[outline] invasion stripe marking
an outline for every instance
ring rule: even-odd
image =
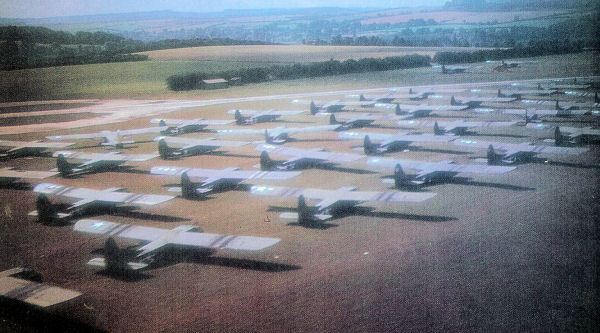
[[[123,224],[118,223],[115,223],[115,225],[108,230],[103,233],[105,234],[109,234]]]
[[[226,235],[221,235],[218,237],[212,242],[207,246],[209,247],[216,248],[218,243],[224,239],[225,237],[229,237]]]
[[[127,203],[131,203],[139,199],[144,196],[146,195],[144,194],[137,194],[133,193],[133,194],[122,202]]]
[[[11,298],[23,301],[28,298],[32,296],[36,292],[46,289],[48,287],[41,284],[27,281],[27,284],[19,288],[10,291],[5,294],[5,296]]]
[[[222,240],[220,244],[219,243],[218,248],[226,248],[227,245],[236,238],[237,238],[237,236],[233,236],[229,235],[231,236],[226,236],[226,238]]]
[[[67,187],[63,187],[61,188],[60,188],[54,192],[53,193],[53,194],[58,195],[64,195],[71,190],[73,190],[73,188]]]
[[[114,236],[118,236],[124,232],[124,231],[129,229],[130,228],[134,226],[132,225],[126,225],[125,223],[124,227],[117,231],[112,234]]]
[[[181,175],[186,172],[192,169],[190,168],[182,168],[178,170],[177,171],[175,174],[176,175]]]

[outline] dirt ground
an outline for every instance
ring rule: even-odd
[[[424,188],[438,196],[419,204],[362,204],[351,215],[328,222],[326,228],[306,228],[290,225],[277,217],[282,210],[295,208],[295,200],[253,196],[241,190],[212,194],[206,201],[177,198],[155,207],[92,217],[111,221],[167,228],[183,224],[196,224],[207,232],[276,237],[282,242],[257,254],[222,250],[208,257],[198,252],[170,249],[140,280],[119,280],[99,273],[84,263],[100,254],[105,239],[74,233],[69,226],[58,227],[44,226],[26,216],[36,206],[32,185],[4,185],[0,190],[0,236],[0,269],[24,265],[40,271],[47,282],[84,293],[80,302],[54,310],[57,315],[107,331],[435,331],[591,331],[598,326],[598,234],[599,145],[587,145],[589,152],[573,156],[544,156],[505,175],[478,175]],[[258,163],[258,152],[250,145],[238,149],[169,161],[155,160],[131,165],[134,169],[92,174],[70,179],[50,178],[48,182],[91,188],[125,187],[131,192],[167,194],[166,186],[179,182],[176,178],[149,175],[150,166],[165,165],[211,168],[239,167],[248,170]],[[380,179],[393,171],[369,168],[362,160],[344,167],[370,170],[374,173],[310,169],[290,181],[269,184],[296,187],[336,188],[351,185],[363,190],[393,190]],[[385,157],[434,161],[453,160],[462,163],[474,163],[474,157],[485,157],[485,151],[470,150],[450,144],[419,144]],[[169,113],[168,117],[224,119],[231,117],[224,112],[232,107],[296,109],[287,99],[219,105]],[[307,148],[324,147],[335,151],[361,153],[353,148],[362,142],[339,140],[336,133],[295,135],[289,146]],[[518,128],[477,130],[470,138],[490,141],[519,142],[551,137],[551,131],[542,132]],[[47,170],[56,166],[52,157],[26,157],[0,162],[0,167],[15,166],[24,169]],[[327,119],[304,114],[273,123],[252,125],[257,128],[325,124]],[[148,126],[149,116],[124,122],[75,130],[79,132]],[[517,119],[511,116],[460,112],[439,114],[438,120],[460,117],[501,120]],[[584,116],[581,122],[553,118],[564,126],[597,126],[597,116]],[[125,149],[123,153],[146,153],[156,151],[155,142],[144,142]],[[107,151],[84,141],[74,148],[84,151]],[[21,139],[38,139],[61,132],[21,134]],[[260,140],[253,136],[227,137],[223,139]],[[389,128],[375,128],[362,131],[395,132]],[[184,137],[209,137],[215,134],[195,133]],[[136,245],[119,239],[120,246]]]

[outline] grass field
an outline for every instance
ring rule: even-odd
[[[255,66],[267,66],[274,63],[173,60],[70,66],[0,72],[0,102],[37,100],[104,98],[215,98],[264,95],[283,93],[368,88],[426,84],[431,82],[446,83],[477,82],[584,75],[596,75],[600,72],[597,65],[600,61],[600,54],[596,52],[531,58],[527,59],[532,62],[518,68],[509,73],[492,73],[493,63],[471,64],[467,73],[455,75],[440,75],[439,69],[425,68],[354,74],[285,81],[275,81],[216,90],[197,90],[181,92],[169,91],[166,86],[166,77],[175,74],[198,71],[214,72],[226,69]],[[11,110],[2,110],[2,112],[16,112]]]
[[[362,24],[379,23],[389,23],[394,24],[396,23],[407,22],[412,19],[414,20],[419,19],[427,20],[432,19],[441,24],[456,23],[477,23],[496,22],[500,23],[505,22],[514,22],[515,17],[522,19],[535,19],[544,18],[549,16],[565,14],[566,11],[545,10],[543,11],[525,11],[517,12],[513,11],[501,12],[477,12],[455,11],[439,11],[412,13],[393,15],[366,19],[361,21]]]
[[[88,96],[93,98],[146,96],[167,91],[166,80],[170,75],[192,72],[215,72],[232,69],[264,66],[269,64],[261,63],[239,62],[201,61],[190,61],[179,60],[175,61],[154,61],[115,63],[68,66],[8,71],[2,71],[0,77],[0,101],[20,101],[46,99],[77,98]]]
[[[303,45],[252,45],[248,46],[221,46],[199,47],[141,52],[155,60],[208,60],[249,62],[253,63],[258,62],[308,62],[325,61],[332,58],[336,60],[355,59],[370,57],[379,58],[394,56],[401,56],[409,54],[419,54],[433,56],[436,52],[445,51],[465,50],[465,48],[415,47],[348,46],[325,46]]]

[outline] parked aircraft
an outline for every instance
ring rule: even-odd
[[[92,139],[101,139],[102,141],[101,145],[108,146],[113,146],[116,148],[122,148],[126,144],[132,144],[137,141],[131,140],[123,140],[123,137],[128,137],[128,136],[145,134],[156,133],[161,133],[167,129],[167,127],[151,127],[149,128],[143,128],[127,130],[107,131],[109,130],[94,133],[78,134],[67,135],[49,136],[47,138],[54,141],[67,140]]]
[[[499,88],[497,92],[497,97],[507,97],[521,99],[522,96],[548,96],[558,94],[558,90],[554,89],[540,89],[518,90],[508,90],[502,91]]]
[[[269,145],[263,144],[255,147],[256,150],[261,151],[260,160],[260,166],[261,170],[287,170],[308,168],[323,165],[330,165],[334,163],[339,163],[352,162],[362,158],[363,155],[332,152],[317,148],[315,149],[302,149]],[[281,162],[272,161],[267,152],[284,155],[291,156],[288,160]]]
[[[98,153],[89,153],[69,151],[57,151],[52,156],[57,158],[57,169],[64,178],[76,174],[80,174],[101,171],[114,168],[128,161],[140,162],[149,160],[159,156],[156,154],[138,154],[134,155],[122,154],[118,152]],[[85,160],[84,162],[73,164],[68,162],[67,159]]]
[[[433,127],[433,131],[435,135],[444,135],[449,132],[458,135],[465,135],[468,130],[475,128],[485,128],[506,127],[516,125],[519,121],[499,122],[490,122],[458,120],[456,121],[434,121],[428,120],[422,121],[406,120],[396,122],[401,127],[421,127],[426,128]]]
[[[563,117],[578,116],[590,113],[586,110],[543,110],[529,109],[525,110],[521,109],[508,109],[506,110],[502,110],[504,114],[509,114],[524,115],[526,123],[537,120],[539,116],[548,116]]]
[[[451,105],[465,105],[470,108],[474,108],[479,106],[483,103],[504,103],[513,102],[517,100],[517,98],[511,97],[462,97],[460,100],[455,98],[455,96],[452,96],[450,102]]]
[[[479,148],[487,148],[488,150],[487,156],[488,164],[508,163],[509,164],[531,160],[532,157],[538,154],[580,154],[585,152],[589,149],[581,148],[573,148],[535,145],[526,142],[524,143],[514,144],[494,142],[490,142],[471,140],[456,140],[454,143],[461,146],[469,146]]]
[[[0,157],[6,157],[11,158],[42,153],[48,150],[63,149],[74,144],[75,143],[64,142],[60,143],[56,142],[50,142],[32,141],[28,142],[22,141],[18,141],[0,140],[0,146],[4,149],[2,154],[0,154]]]
[[[521,102],[525,104],[534,105],[541,105],[545,106],[554,105],[554,109],[560,111],[588,110],[594,108],[597,104],[590,102],[586,103],[580,102],[569,102],[554,100],[556,101],[544,100],[522,100]]]
[[[255,185],[250,189],[250,193],[257,195],[274,196],[282,198],[285,197],[298,197],[298,210],[297,214],[291,213],[285,213],[279,216],[283,218],[297,219],[299,224],[304,225],[325,221],[335,216],[335,215],[363,202],[421,202],[431,198],[437,194],[433,193],[395,192],[356,191],[355,187],[342,187],[336,190],[310,189],[279,187],[275,187],[264,185]],[[309,208],[306,204],[305,199],[313,199],[319,201],[313,209]]]
[[[158,142],[158,150],[159,156],[163,159],[201,154],[215,150],[222,147],[239,147],[247,144],[250,142],[236,141],[231,141],[217,140],[213,138],[197,139],[186,138],[166,137],[155,137],[154,140]],[[182,146],[177,148],[168,146],[173,144],[177,146]]]
[[[338,135],[344,139],[358,139],[363,138],[363,144],[364,154],[369,155],[393,151],[403,149],[414,142],[448,142],[453,140],[456,138],[452,136],[429,135],[427,134],[414,135],[402,133],[392,134],[369,133],[363,132],[343,132]],[[382,141],[378,144],[371,143],[371,140]]]
[[[9,167],[4,168],[0,168],[0,183],[9,183],[23,178],[28,179],[42,179],[56,175],[59,172],[47,171],[41,171],[21,170]]]
[[[160,228],[124,224],[99,220],[83,219],[75,222],[74,231],[95,235],[110,236],[105,243],[104,258],[94,258],[87,263],[92,266],[101,267],[114,274],[127,274],[147,267],[153,261],[156,254],[167,246],[175,246],[207,250],[207,255],[219,249],[246,251],[257,251],[265,249],[278,243],[281,239],[264,237],[246,236],[222,235],[202,232],[197,226],[189,225],[181,225],[169,230]],[[119,249],[112,236],[147,243],[137,248],[137,252],[133,258],[127,258],[123,250]]]
[[[395,109],[395,115],[409,114],[412,118],[423,117],[429,116],[431,112],[440,111],[460,111],[468,109],[470,107],[467,105],[435,105],[423,104],[419,105],[405,104],[396,104]]]
[[[212,169],[185,168],[164,166],[151,167],[151,174],[173,176],[181,176],[181,187],[168,188],[170,192],[180,192],[184,198],[189,198],[202,196],[210,192],[217,191],[234,187],[244,181],[259,179],[274,180],[286,180],[298,176],[301,172],[281,171],[261,171],[241,170],[237,168],[227,168],[220,170]],[[203,178],[202,182],[196,183],[192,182],[189,178]]]
[[[556,145],[561,145],[569,143],[575,143],[579,144],[585,142],[596,141],[600,139],[600,128],[585,127],[581,128],[571,127],[561,127],[552,125],[548,125],[540,123],[529,123],[525,126],[528,128],[535,129],[542,129],[544,130],[554,128],[554,141]]]
[[[334,131],[339,129],[341,125],[330,124],[332,125],[313,126],[296,128],[298,127],[278,127],[266,129],[243,129],[221,130],[217,130],[217,133],[221,135],[243,135],[247,134],[254,135],[265,134],[265,142],[271,144],[282,144],[288,141],[290,133],[296,133],[325,131]]]
[[[59,222],[64,219],[83,214],[88,210],[100,207],[110,207],[125,204],[139,206],[150,206],[162,203],[174,198],[173,196],[165,195],[141,194],[121,192],[122,188],[110,188],[101,190],[82,188],[75,188],[49,183],[42,183],[35,186],[33,191],[40,194],[37,203],[37,212],[29,213],[33,216],[37,215],[40,221],[44,223],[48,223]],[[53,195],[65,197],[79,200],[67,207],[67,213],[57,213],[55,209],[45,195]]]
[[[41,275],[33,270],[21,267],[17,267],[0,272],[0,296],[35,306],[39,308],[48,308],[55,307],[61,304],[72,301],[83,295],[77,291],[53,286],[45,283],[41,283]]]
[[[381,103],[391,103],[395,100],[401,99],[406,100],[411,100],[415,101],[427,99],[429,95],[433,95],[436,93],[432,91],[415,92],[410,87],[407,93],[393,92],[381,95],[366,96],[363,94],[359,94],[359,101],[373,101]]]
[[[343,108],[347,106],[354,107],[373,107],[375,104],[375,102],[369,101],[347,101],[335,100],[326,102],[320,101],[310,101],[310,111],[312,115],[322,112],[328,112],[330,113],[343,111]],[[302,104],[306,101],[294,100],[293,99],[292,103]]]
[[[266,122],[270,122],[275,120],[282,116],[287,116],[300,114],[305,111],[285,111],[269,110],[265,111],[247,110],[234,109],[227,112],[230,114],[234,114],[236,123],[239,125],[248,125],[256,123]]]
[[[168,135],[176,135],[193,132],[197,132],[202,130],[208,126],[223,125],[231,124],[234,120],[210,120],[201,118],[199,119],[175,119],[153,118],[150,122],[155,124],[159,124],[160,127],[166,127],[166,129],[162,131],[163,134]]]
[[[449,66],[442,65],[441,68],[443,74],[452,74],[461,73],[465,72],[468,68],[467,67]]]
[[[367,160],[367,164],[379,167],[385,167],[387,168],[394,167],[395,169],[393,182],[397,188],[404,186],[419,186],[428,183],[441,182],[446,181],[460,173],[504,174],[517,168],[515,167],[476,165],[470,165],[458,164],[452,161],[429,162],[409,160],[371,158]],[[405,174],[403,169],[411,169],[419,172],[414,175],[409,175]],[[385,179],[383,183],[388,183],[389,179]]]
[[[391,117],[390,115],[380,114],[341,114],[337,117],[344,121],[338,121],[334,114],[330,114],[330,119],[329,123],[333,125],[339,125],[339,129],[345,130],[352,128],[359,128],[367,126],[371,124],[377,120],[385,120]]]

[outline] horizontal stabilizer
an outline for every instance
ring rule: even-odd
[[[72,214],[58,212],[57,215],[58,219],[70,217],[71,215]],[[38,212],[39,211],[35,210],[30,212],[26,215],[33,217],[37,217],[38,216]]]
[[[395,184],[395,180],[392,178],[384,178],[383,180],[382,178],[382,183],[385,184]],[[424,181],[410,180],[409,183],[413,185],[421,185],[425,183]]]
[[[93,258],[86,264],[97,267],[106,268],[106,263],[105,258]],[[144,268],[148,266],[148,265],[143,263],[137,262],[128,262],[127,264],[130,269],[133,270],[139,270]]]
[[[298,220],[298,214],[294,212],[285,212],[279,215],[279,217],[283,219],[294,220]],[[316,220],[324,221],[332,218],[332,215],[322,214],[316,214],[311,216]]]

